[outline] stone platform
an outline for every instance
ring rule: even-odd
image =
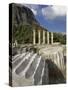
[[[12,71],[10,66],[10,73],[12,73],[12,86],[21,86],[36,85],[43,85],[50,84],[65,83],[66,81],[66,65],[64,59],[65,52],[64,50],[64,46],[60,45],[62,46],[56,45],[57,46],[51,45],[37,45],[33,47],[36,49],[37,49],[35,53],[32,49],[28,48],[28,51],[26,48],[22,48],[21,51],[18,51],[18,54],[14,55],[12,58],[11,65],[12,63]]]

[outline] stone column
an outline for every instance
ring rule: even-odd
[[[53,32],[51,32],[51,44],[53,44]]]
[[[35,39],[35,29],[33,29],[33,44],[35,45],[36,40]]]
[[[45,31],[43,29],[43,44],[45,44]]]
[[[47,44],[49,44],[49,32],[47,30]]]
[[[40,30],[38,30],[38,44],[42,43],[41,42],[40,37]]]
[[[17,40],[15,40],[15,46],[18,46]]]

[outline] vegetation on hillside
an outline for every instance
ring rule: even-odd
[[[13,38],[12,36],[13,40],[12,38],[13,42],[14,43],[16,39],[19,44],[33,43],[33,27],[30,25],[19,25],[17,29],[15,30],[13,30]],[[62,44],[66,44],[66,35],[64,33],[64,35],[61,33],[54,33],[53,36],[53,41],[56,42],[60,42]],[[36,43],[38,43],[38,30],[36,30]],[[43,33],[41,31],[41,41],[42,43],[43,34],[42,36]],[[51,42],[51,33],[49,33],[49,34],[50,44]],[[45,34],[46,40],[46,44],[47,42],[47,34]]]
[[[53,37],[54,42],[60,42],[62,44],[66,44],[66,35],[61,33],[54,33],[54,39]]]
[[[15,42],[16,39],[17,41],[17,42],[21,44],[26,43],[32,43],[32,27],[29,25],[22,25],[18,26],[18,28],[14,31],[13,32],[13,40],[12,38],[13,41],[11,42]]]

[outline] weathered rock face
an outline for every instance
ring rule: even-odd
[[[43,48],[39,50],[39,55],[40,53],[43,57],[44,55],[45,61],[47,59],[51,59],[53,63],[54,62],[58,67],[58,68],[62,70],[64,67],[64,48],[62,46],[58,45],[54,46],[51,46]]]
[[[65,81],[66,77],[66,69],[65,71],[66,67],[65,62],[66,61],[64,57],[65,57],[64,52],[64,47],[61,45],[56,45],[54,46],[47,46],[39,50],[39,54],[43,56],[44,57],[46,62],[47,62],[48,66],[49,74],[49,82],[50,84],[57,83],[63,83],[67,81]]]
[[[34,15],[32,11],[28,8],[23,5],[17,4],[12,4],[13,6],[13,10],[12,8],[13,12],[13,21],[15,25],[18,25],[23,24],[24,26],[24,24],[28,25],[29,23],[31,26],[34,21],[36,24],[39,24],[37,20],[36,20]]]

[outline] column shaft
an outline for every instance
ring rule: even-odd
[[[36,40],[35,39],[35,33],[36,35],[35,30],[34,28],[33,33],[33,44],[35,45]]]
[[[43,29],[43,44],[45,44],[45,31]]]
[[[40,30],[38,30],[38,43],[40,44],[41,43],[40,36]]]
[[[51,32],[51,44],[53,44],[53,32]]]
[[[47,44],[49,44],[49,32],[47,30]]]

